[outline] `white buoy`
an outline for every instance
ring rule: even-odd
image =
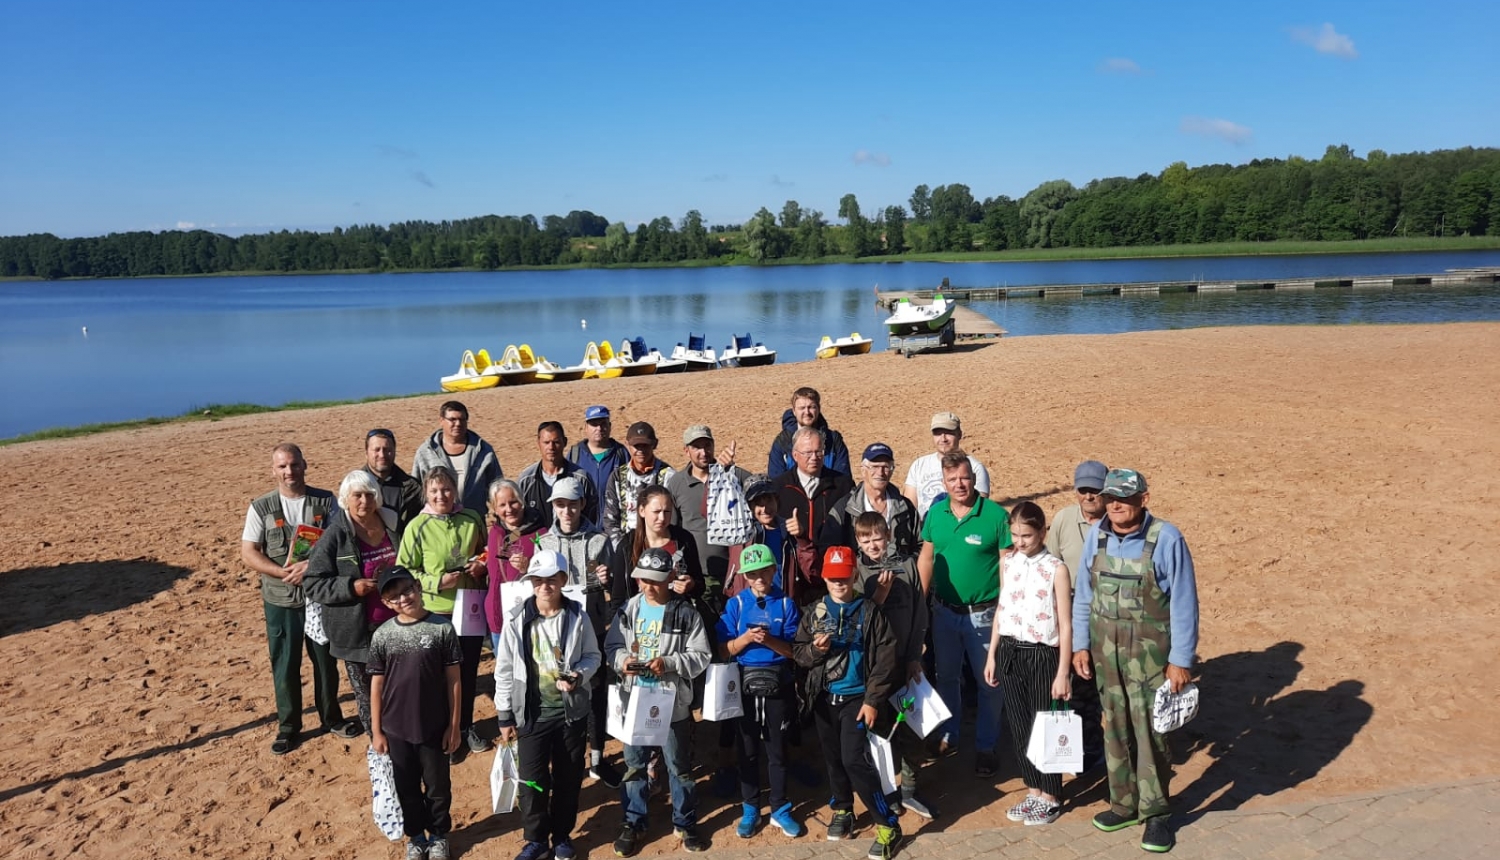
[[[87,337],[88,335],[88,327],[85,325],[86,326],[82,326],[82,332],[83,336]]]
[[[586,330],[587,326],[587,323],[586,319],[581,319],[581,328]]]

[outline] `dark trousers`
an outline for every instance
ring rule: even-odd
[[[822,693],[814,706],[815,724],[825,760],[832,793],[830,807],[837,811],[853,811],[853,793],[857,792],[877,823],[891,825],[896,820],[887,802],[870,752],[865,730],[858,725],[858,713],[863,703],[863,696],[856,696],[836,703],[828,693]]]
[[[345,671],[356,701],[357,711],[366,734],[370,736],[372,723],[370,702],[371,686],[371,677],[367,671],[367,664],[349,661],[345,661]]]
[[[562,717],[535,724],[518,738],[518,770],[520,779],[534,782],[543,789],[539,791],[523,783],[518,790],[524,837],[527,841],[548,844],[570,836],[576,825],[584,766],[586,720],[569,721]]]
[[[336,660],[332,657],[328,645],[320,645],[305,637],[305,609],[274,606],[263,601],[266,628],[277,708],[278,736],[294,735],[301,731],[303,707],[301,669],[304,646],[313,668],[315,702],[321,726],[331,728],[344,721],[338,700],[339,680]]]
[[[445,837],[451,828],[450,810],[452,798],[448,756],[442,750],[439,742],[417,744],[385,735],[392,764],[397,795],[404,817],[404,831],[409,839],[422,839],[425,832],[434,838]]]
[[[459,636],[461,653],[460,674],[461,699],[460,704],[460,731],[467,734],[473,723],[473,713],[477,687],[477,677],[484,641],[489,638],[488,634],[471,636]],[[452,622],[451,615],[432,614]]]
[[[1005,712],[1013,717],[1007,721],[1018,769],[1026,786],[1057,798],[1061,797],[1062,775],[1041,773],[1026,755],[1036,712],[1049,710],[1052,701],[1051,686],[1058,667],[1059,649],[1040,644],[1020,643],[1008,637],[1002,637],[996,658],[997,672],[1003,692]]]
[[[759,807],[760,765],[764,757],[770,792],[770,808],[773,812],[786,803],[785,731],[795,710],[784,697],[768,698],[744,695],[745,715],[732,722],[738,727],[738,769],[743,803]]]
[[[607,715],[608,689],[605,680],[605,670],[601,667],[600,671],[596,672],[591,681],[591,709],[587,719],[587,736],[591,749],[603,756],[607,739]]]

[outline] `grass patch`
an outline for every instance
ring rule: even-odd
[[[0,446],[29,442],[72,438],[120,430],[135,429],[166,424],[178,424],[216,421],[224,418],[255,414],[304,410],[425,396],[432,391],[397,395],[379,395],[347,400],[291,401],[284,404],[271,406],[251,403],[214,404],[196,406],[178,416],[148,418],[124,421],[95,423],[66,427],[50,428],[6,438],[0,438]]]

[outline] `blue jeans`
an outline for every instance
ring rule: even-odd
[[[978,752],[993,752],[1002,727],[1002,690],[986,684],[983,675],[994,618],[994,608],[975,615],[955,611],[935,601],[932,608],[932,635],[936,668],[935,689],[953,715],[939,730],[956,746],[960,734],[962,707],[961,674],[963,662],[966,655],[978,692],[978,710],[975,731],[975,747]]]
[[[673,825],[675,829],[693,828],[696,823],[696,793],[692,773],[692,740],[695,723],[690,717],[672,723],[666,744],[663,748],[663,764],[668,772],[673,809]],[[625,822],[639,830],[646,829],[649,791],[647,777],[647,767],[651,747],[624,746],[626,780],[620,785]]]

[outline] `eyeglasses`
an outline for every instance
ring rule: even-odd
[[[866,462],[864,465],[865,468],[873,472],[882,473],[893,473],[895,468],[894,463],[878,462]]]
[[[402,587],[399,591],[384,596],[384,599],[392,603],[399,603],[409,599],[414,599],[418,596],[419,592],[417,585],[413,583]]]
[[[1098,489],[1092,488],[1076,488],[1077,494],[1081,496],[1098,496],[1102,492]]]
[[[821,457],[825,451],[821,448],[813,450],[803,450],[793,452],[800,457]]]

